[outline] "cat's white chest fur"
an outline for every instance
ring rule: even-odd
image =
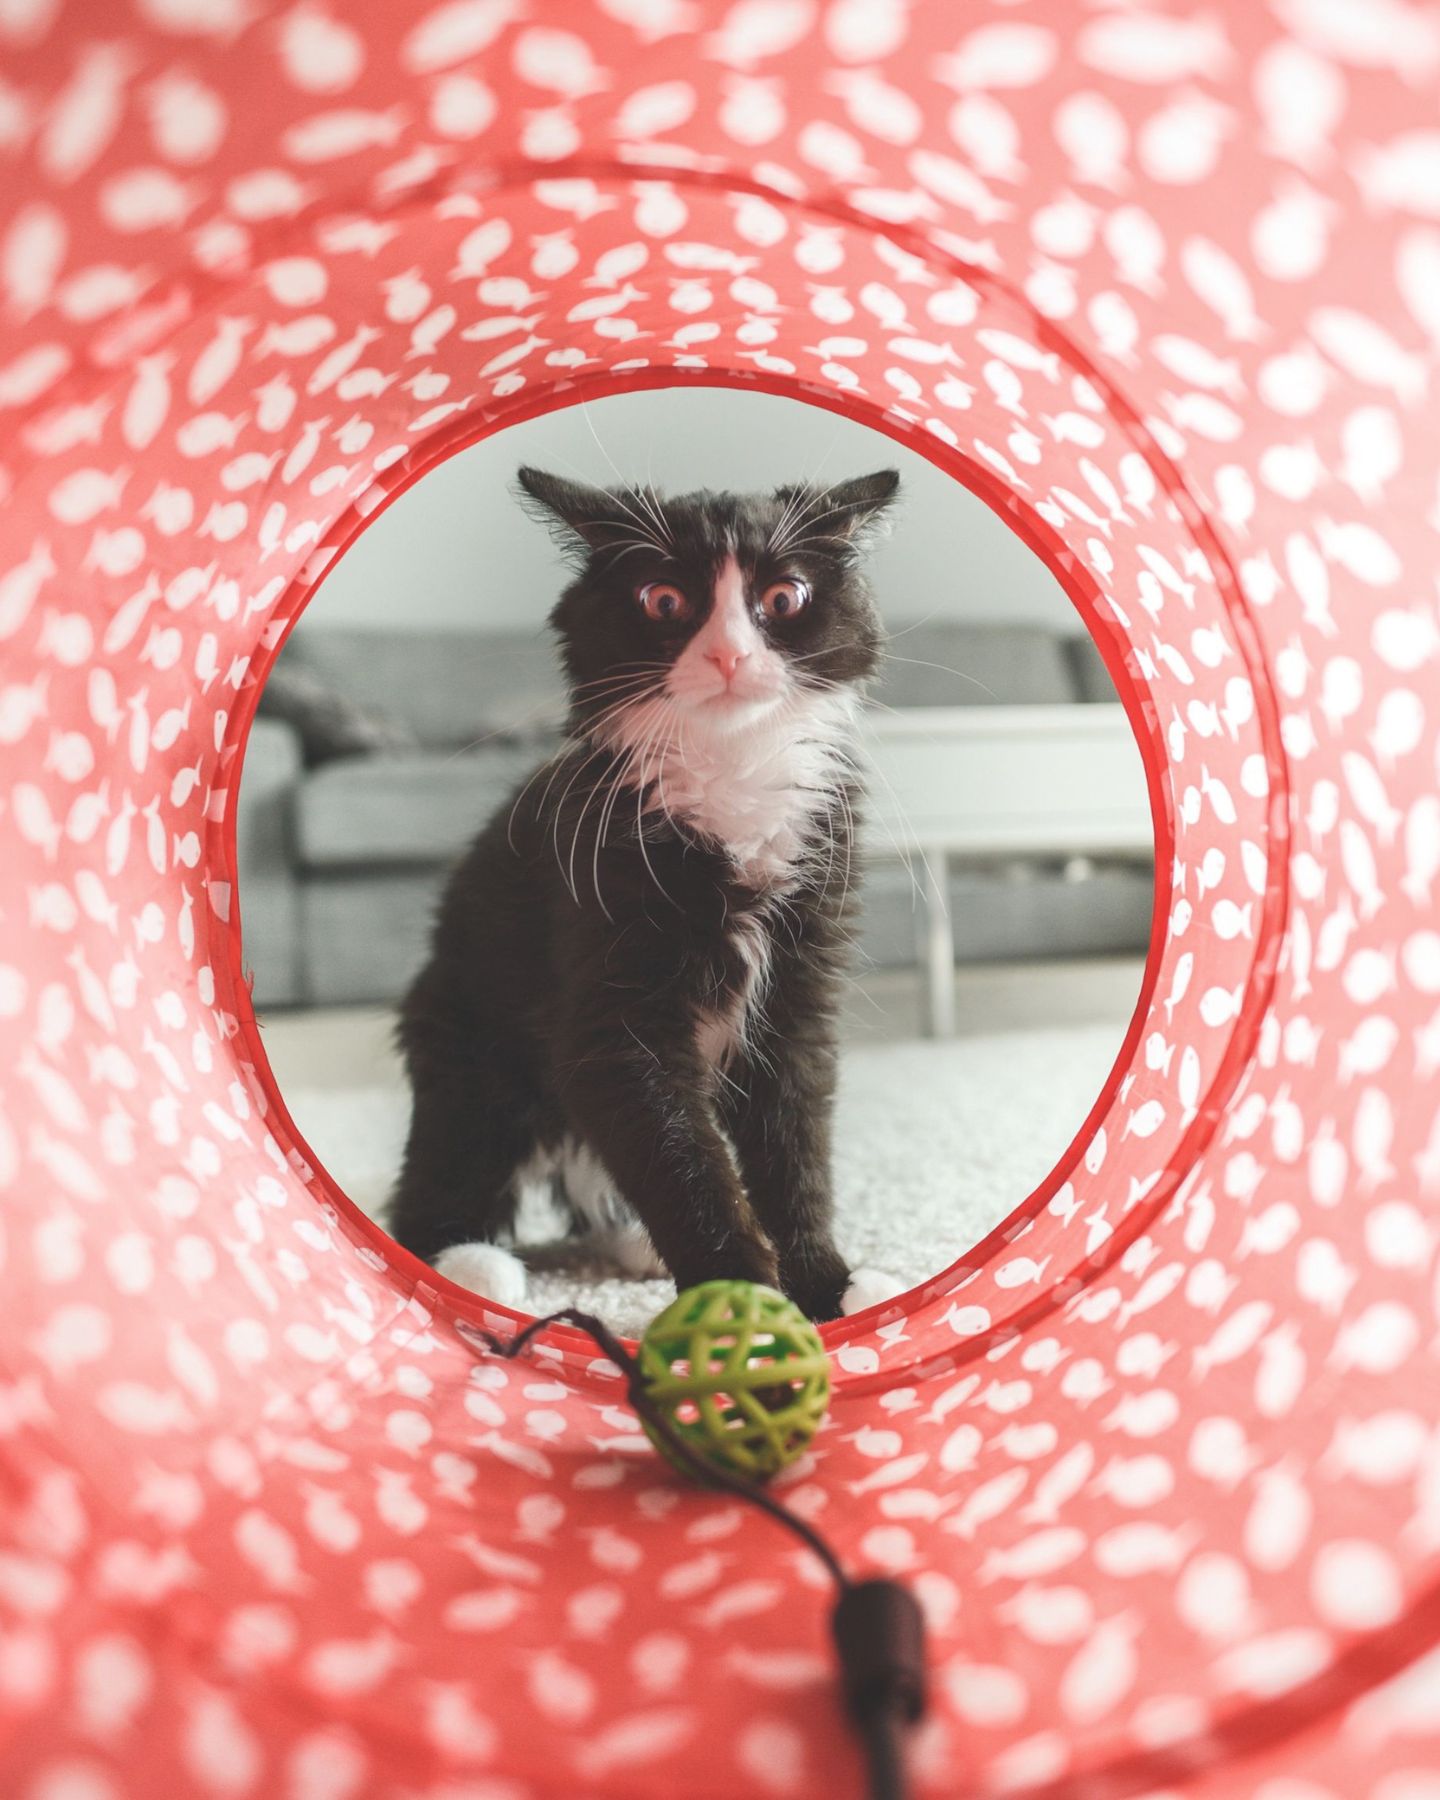
[[[794,885],[806,854],[824,856],[823,846],[841,820],[841,790],[850,773],[848,750],[856,724],[856,702],[850,693],[801,693],[752,719],[713,725],[700,716],[673,720],[668,711],[637,708],[626,722],[631,756],[630,783],[647,791],[647,811],[687,826],[727,853],[739,880],[762,898],[779,899]],[[721,1069],[739,1047],[763,1002],[770,971],[771,942],[769,909],[763,905],[737,918],[727,937],[744,970],[741,982],[697,1015],[695,1044],[708,1065]]]
[[[815,837],[814,826],[837,806],[837,792],[847,775],[845,749],[854,725],[854,703],[847,697],[822,695],[759,720],[753,727],[719,733],[682,729],[651,770],[655,783],[653,805],[724,848],[743,882],[760,890],[783,888],[793,877],[806,844]]]
[[[854,723],[853,703],[818,695],[749,730],[718,735],[683,733],[655,770],[654,804],[726,850],[740,880],[759,894],[780,897],[793,885],[803,856],[824,838],[815,827],[838,809],[837,790],[846,777],[845,745]],[[763,1002],[770,971],[771,942],[769,908],[763,907],[737,920],[727,936],[743,967],[742,982],[715,1006],[702,1009],[696,1021],[696,1046],[705,1062],[722,1069],[743,1042]]]

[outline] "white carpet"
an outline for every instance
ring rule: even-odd
[[[883,1269],[909,1286],[949,1265],[1035,1187],[1069,1143],[1094,1100],[1119,1047],[1124,1027],[1104,1025],[939,1042],[917,1041],[851,1048],[844,1056],[837,1114],[836,1180],[840,1246],[854,1264]],[[340,1187],[369,1214],[382,1213],[408,1125],[408,1097],[398,1088],[289,1089],[286,1098],[300,1131]],[[531,1274],[529,1304],[537,1314],[574,1304],[598,1313],[617,1329],[636,1335],[675,1292],[671,1282],[630,1280],[556,1247]],[[521,1237],[540,1240],[555,1227],[538,1202],[522,1215]]]

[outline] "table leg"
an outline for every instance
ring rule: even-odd
[[[929,1037],[952,1038],[955,1030],[955,948],[949,900],[948,858],[944,850],[937,849],[926,852],[925,871],[927,918],[925,948],[926,982],[926,1026]]]

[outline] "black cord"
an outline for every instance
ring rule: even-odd
[[[903,1734],[923,1715],[925,1700],[923,1616],[910,1590],[888,1579],[851,1580],[830,1544],[810,1524],[750,1479],[703,1459],[650,1397],[640,1366],[602,1320],[571,1307],[529,1322],[512,1338],[502,1339],[487,1331],[477,1333],[495,1355],[507,1360],[517,1357],[540,1332],[557,1323],[567,1323],[587,1334],[624,1375],[630,1406],[663,1441],[677,1463],[700,1482],[724,1489],[750,1502],[800,1539],[821,1560],[839,1591],[830,1625],[840,1663],[846,1710],[860,1735],[866,1757],[870,1800],[907,1800]]]
[[[907,1792],[905,1773],[902,1724],[895,1710],[891,1709],[873,1718],[869,1725],[860,1727],[868,1771],[870,1800],[904,1800]]]
[[[884,1578],[845,1582],[832,1617],[832,1632],[840,1659],[847,1711],[863,1737],[870,1771],[871,1800],[905,1800],[904,1733],[925,1711],[923,1616],[910,1590]]]

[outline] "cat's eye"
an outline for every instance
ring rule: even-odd
[[[670,583],[657,582],[647,584],[639,590],[638,599],[646,617],[656,622],[682,622],[690,616],[690,602],[681,589]]]
[[[809,590],[805,583],[797,579],[787,579],[771,583],[763,593],[761,600],[762,611],[768,619],[783,620],[793,617],[803,609],[809,600]]]

